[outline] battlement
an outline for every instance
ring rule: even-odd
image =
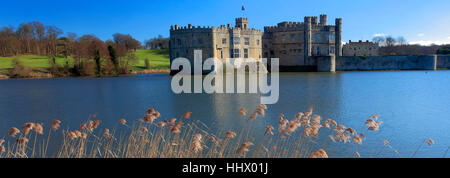
[[[190,24],[187,25],[189,26],[182,26],[174,25],[170,27],[170,31],[173,32],[200,32],[205,31],[203,32],[209,31],[211,31],[217,28],[213,26],[193,26]]]
[[[320,17],[320,21],[319,22],[319,17],[315,16],[305,16],[304,18],[304,22],[297,22],[285,21],[277,24],[277,26],[265,26],[264,29],[265,32],[274,32],[291,31],[305,30],[305,25],[311,24],[311,28],[315,30],[328,31],[332,31],[336,28],[331,28],[336,26],[334,25],[328,25],[327,22],[327,15],[321,13]],[[342,19],[337,20],[336,22],[341,22],[338,24],[342,24]]]
[[[364,41],[360,40],[356,42],[354,41],[349,40],[349,42],[344,45],[377,45],[373,42],[371,42],[368,40]]]

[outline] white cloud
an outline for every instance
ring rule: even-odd
[[[426,35],[424,33],[420,33],[416,35],[419,37],[422,37]]]
[[[388,35],[383,33],[382,33],[378,33],[373,35],[375,37],[383,37]]]
[[[428,40],[420,40],[418,41],[412,41],[408,43],[411,44],[417,44],[421,45],[428,46],[432,44],[440,45],[445,44],[450,44],[450,40],[448,41],[444,41],[436,40],[438,41]]]

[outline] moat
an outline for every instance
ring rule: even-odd
[[[314,112],[325,118],[331,118],[347,126],[360,130],[366,129],[364,122],[370,115],[379,113],[383,123],[379,131],[371,133],[360,148],[361,155],[370,155],[383,149],[382,139],[388,140],[392,146],[399,150],[401,157],[410,157],[425,138],[433,138],[437,143],[431,147],[425,146],[417,153],[416,157],[442,157],[450,144],[450,131],[448,127],[450,123],[450,77],[450,71],[392,71],[317,73],[280,73],[280,95],[278,104],[270,105],[264,118],[258,118],[253,124],[253,129],[259,129],[264,133],[264,126],[269,125],[276,127],[278,122],[277,115],[282,112],[288,119],[292,119],[297,112],[305,112],[310,106],[314,106]],[[246,120],[238,115],[239,108],[244,107],[251,111],[259,102],[261,97],[257,94],[185,94],[179,95],[173,94],[170,88],[170,77],[167,73],[135,76],[108,78],[76,78],[0,80],[0,138],[6,137],[8,128],[13,126],[19,127],[26,122],[41,122],[48,127],[55,118],[63,121],[62,128],[75,129],[92,114],[97,113],[97,119],[103,120],[101,127],[114,128],[118,119],[125,118],[131,122],[144,116],[144,112],[148,107],[153,107],[160,111],[163,119],[182,116],[186,111],[192,111],[192,120],[199,120],[210,126],[210,130],[238,130],[246,124]],[[399,156],[389,152],[385,152],[377,157],[395,157]]]

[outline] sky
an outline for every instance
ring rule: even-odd
[[[62,29],[65,33],[74,32],[80,36],[86,34],[93,34],[104,40],[111,39],[114,33],[129,34],[141,41],[161,35],[168,37],[170,26],[176,24],[183,26],[190,24],[197,26],[218,26],[224,24],[234,24],[234,18],[242,16],[249,18],[249,26],[262,30],[264,26],[272,26],[283,21],[303,21],[303,16],[318,16],[322,14],[328,14],[328,24],[334,25],[334,18],[343,18],[343,41],[371,40],[375,36],[381,36],[390,35],[395,37],[404,36],[409,43],[428,44],[434,43],[439,44],[450,43],[450,0],[444,0],[310,0],[160,0],[156,1],[144,0],[24,0],[18,1],[0,0],[0,26],[18,26],[24,22],[39,21],[47,25],[53,25]],[[244,13],[241,9],[243,4],[246,9]]]

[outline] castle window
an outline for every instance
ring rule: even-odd
[[[198,40],[198,44],[203,44],[203,39],[199,38]]]
[[[236,58],[240,58],[240,50],[238,49],[234,49],[233,52],[233,57]]]
[[[260,40],[257,40],[257,44],[259,47],[260,43]]]
[[[233,43],[236,44],[240,44],[240,38],[238,37],[234,37],[233,39]]]
[[[249,57],[248,54],[248,49],[244,49],[244,58],[248,58]]]
[[[221,56],[221,59],[223,59],[223,51],[220,52]]]
[[[227,44],[227,39],[225,38],[222,39],[222,44],[225,44],[223,45]]]
[[[181,40],[179,39],[177,39],[177,44],[180,45],[181,45]]]
[[[321,35],[320,34],[316,34],[316,41],[319,42],[321,41]]]
[[[250,38],[245,38],[245,45],[250,45]]]

